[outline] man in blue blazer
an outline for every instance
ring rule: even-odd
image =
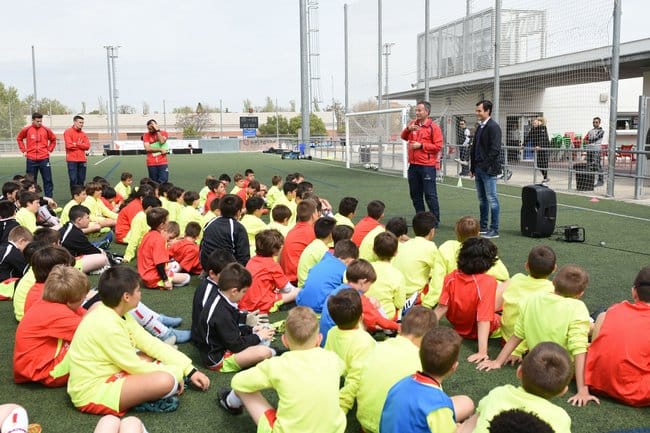
[[[482,100],[476,104],[475,112],[479,122],[474,137],[470,154],[470,174],[475,177],[475,184],[480,206],[480,228],[481,236],[488,238],[499,238],[499,216],[500,210],[496,185],[497,177],[502,170],[501,159],[502,134],[501,129],[497,122],[491,118],[492,102],[488,100]],[[491,222],[487,219],[491,213]]]

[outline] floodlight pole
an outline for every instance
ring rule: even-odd
[[[616,121],[618,106],[619,56],[620,58],[620,35],[621,13],[621,0],[614,0],[613,19],[612,53],[611,66],[609,129],[608,162],[607,190],[606,194],[609,198],[614,196],[614,176],[616,157],[615,151],[616,149]],[[637,134],[641,134],[641,130],[637,129]]]
[[[108,99],[108,111],[107,116],[109,125],[108,126],[110,137],[114,147],[114,134],[113,119],[113,115],[114,107],[113,109],[112,81],[111,58],[110,52],[112,48],[111,46],[103,46],[106,50],[107,56],[107,63],[108,85],[109,96]]]
[[[494,37],[494,76],[493,99],[493,107],[491,116],[495,121],[499,123],[500,92],[500,43],[501,9],[502,0],[495,0]]]
[[[344,105],[345,103],[345,113],[349,112],[349,63],[348,40],[348,7],[347,2],[344,6],[344,76],[345,98]]]
[[[430,98],[430,81],[429,77],[430,73],[429,68],[430,61],[429,44],[430,13],[430,4],[429,0],[425,0],[425,29],[424,52],[424,101],[429,102]]]
[[[220,120],[220,138],[223,138],[223,108],[222,99],[219,100]]]
[[[300,28],[300,61],[301,83],[301,117],[302,121],[301,130],[301,137],[303,145],[308,146],[310,141],[310,114],[311,106],[309,85],[310,85],[309,75],[308,52],[308,40],[307,17],[307,9],[306,0],[299,0]]]
[[[166,102],[164,98],[163,101],[163,127],[166,131],[167,127],[166,108]]]
[[[31,47],[32,60],[32,64],[33,86],[33,94],[34,98],[33,103],[33,108],[32,112],[36,112],[38,109],[38,103],[37,92],[36,79],[35,58],[35,49],[33,45]]]
[[[9,136],[12,137],[13,137],[12,117],[12,112],[11,99],[8,99],[8,103],[9,111],[8,116],[9,114],[9,132],[10,132]]]
[[[278,104],[278,100],[276,96],[275,103],[276,123],[276,143],[279,148],[279,123]]]
[[[112,46],[111,49],[111,61],[113,86],[114,110],[114,126],[115,140],[116,142],[119,138],[118,113],[118,104],[119,92],[116,85],[116,71],[115,60],[118,56],[117,51],[120,46]]]
[[[378,62],[378,97],[377,109],[380,110],[382,109],[382,84],[383,80],[382,73],[382,17],[382,0],[378,0],[378,50],[378,56],[377,54]]]

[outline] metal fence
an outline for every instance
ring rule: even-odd
[[[551,179],[549,186],[556,191],[575,192],[591,195],[606,196],[606,185],[611,180],[614,185],[614,198],[650,203],[650,146],[642,146],[646,150],[638,150],[632,146],[619,146],[614,152],[613,170],[609,165],[609,150],[603,147],[597,154],[600,171],[593,171],[587,164],[588,150],[563,142],[556,147],[544,150],[548,153],[548,175]],[[371,140],[365,140],[355,137],[350,144],[350,167],[358,169],[380,170],[398,175],[404,172],[403,155],[403,142],[399,139],[381,143]],[[539,165],[540,150],[521,146],[504,146],[503,156],[504,168],[503,184],[524,185],[542,182],[543,178]],[[303,156],[324,160],[347,162],[347,143],[343,140],[326,137],[314,137],[309,145],[305,145]],[[260,137],[239,140],[239,152],[259,152],[271,150],[276,153],[289,152],[300,152],[300,140],[295,137]],[[462,168],[459,162],[460,145],[446,143],[442,151],[440,175],[444,177],[459,177]],[[0,156],[19,156],[17,143],[12,140],[0,140]],[[90,154],[103,155],[105,142],[92,142]],[[602,174],[604,186],[594,187],[595,183]],[[61,142],[55,151],[58,155],[65,153]],[[218,147],[211,147],[207,153],[218,152]]]
[[[648,171],[650,151],[630,149],[626,146],[621,146],[614,151],[614,159],[613,170],[609,165],[609,153],[606,147],[592,153],[583,147],[565,147],[545,149],[526,148],[522,146],[504,146],[502,182],[518,185],[542,183],[543,177],[539,163],[541,152],[547,153],[548,167],[549,187],[557,191],[580,192],[590,195],[606,195],[607,182],[612,181],[614,185],[614,197],[620,199],[650,200],[650,175]],[[443,154],[441,171],[444,176],[459,176],[462,166],[458,160],[459,145],[446,145]],[[599,186],[595,186],[600,178],[604,181]],[[591,160],[597,163],[590,164]]]

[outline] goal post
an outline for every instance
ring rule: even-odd
[[[345,155],[346,168],[359,167],[376,170],[397,171],[401,172],[403,177],[407,178],[407,151],[405,143],[401,138],[401,131],[405,128],[408,121],[408,108],[394,108],[359,112],[350,112],[345,114],[345,126],[346,148]]]

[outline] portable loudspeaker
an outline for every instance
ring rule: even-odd
[[[544,185],[538,184],[523,186],[522,193],[521,222],[521,231],[522,235],[530,237],[549,237],[554,234],[557,210],[556,196],[554,191]]]

